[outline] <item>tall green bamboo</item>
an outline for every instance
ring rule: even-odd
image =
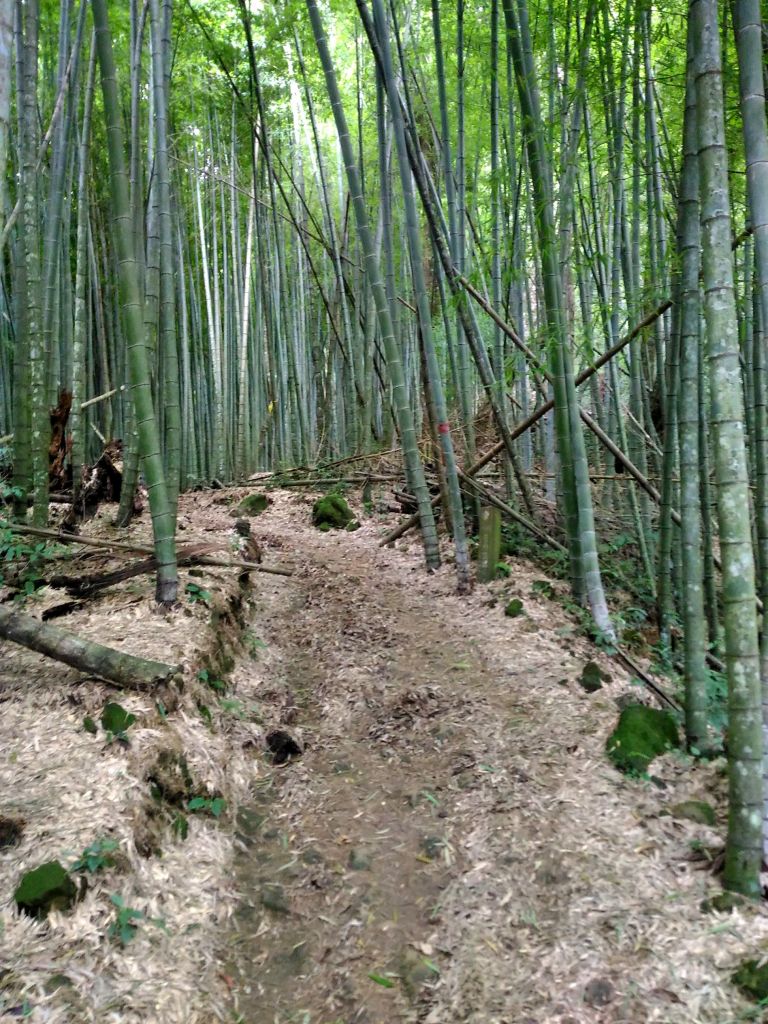
[[[765,345],[768,338],[768,129],[766,125],[765,68],[763,41],[764,24],[759,0],[735,0],[733,8],[739,68],[740,97],[747,176],[747,196],[755,249],[755,278],[757,314],[754,330],[755,374],[755,433],[756,498],[758,589],[764,608],[768,607],[768,424]],[[768,628],[764,612],[761,642],[761,663],[764,753],[768,751]],[[764,857],[768,847],[768,757],[764,754],[764,806],[763,839]]]
[[[415,299],[417,306],[419,328],[424,351],[428,384],[437,419],[436,427],[443,459],[449,500],[450,521],[453,531],[459,592],[468,591],[470,582],[469,556],[459,481],[451,432],[432,330],[432,319],[424,273],[423,259],[417,211],[413,188],[413,178],[409,166],[404,127],[392,62],[388,25],[382,0],[373,0],[374,17],[382,57],[384,76],[397,149]]]
[[[392,386],[392,399],[404,454],[418,506],[427,566],[438,567],[440,560],[437,536],[430,497],[418,448],[412,414],[407,402],[401,358],[395,339],[386,293],[372,234],[370,230],[367,211],[354,153],[329,48],[316,0],[306,0],[307,7],[333,113],[345,168],[368,280],[374,296],[379,329],[386,356],[387,370]]]
[[[33,521],[35,526],[46,526],[48,517],[48,457],[49,429],[46,378],[47,365],[43,331],[42,312],[40,246],[39,178],[36,165],[40,134],[37,113],[39,8],[39,0],[30,0],[24,11],[23,75],[20,103],[23,114],[22,160],[21,175],[23,203],[25,280],[25,324],[29,371],[30,409],[30,445],[33,497]]]
[[[168,104],[169,80],[167,71],[171,48],[170,31],[171,7],[170,0],[165,0],[161,11],[160,0],[150,0],[153,101],[155,140],[155,158],[160,248],[160,277],[159,335],[163,383],[162,396],[165,417],[164,456],[168,492],[174,518],[181,471],[181,429],[178,358],[176,333],[175,282],[175,258],[171,212],[170,175],[168,157]]]
[[[566,507],[575,593],[586,596],[597,628],[611,642],[617,638],[607,607],[598,561],[593,511],[584,440],[579,414],[571,357],[567,343],[567,330],[562,296],[557,234],[555,229],[552,172],[543,138],[536,128],[540,123],[540,107],[532,54],[526,2],[517,0],[517,11],[513,6],[513,0],[504,0],[507,34],[515,66],[529,165],[535,197],[535,215],[542,261],[548,338],[555,396],[555,410]]]
[[[91,39],[89,66],[84,99],[84,107],[78,154],[79,161],[77,195],[76,280],[75,285],[74,320],[72,408],[70,414],[69,429],[72,440],[71,453],[73,500],[76,508],[82,484],[83,471],[86,460],[86,442],[85,429],[87,418],[82,415],[81,404],[86,398],[86,350],[88,322],[86,304],[88,259],[87,254],[88,210],[88,180],[90,153],[92,108],[95,88],[96,58],[95,39]]]
[[[757,898],[760,892],[759,876],[762,856],[762,718],[755,580],[749,511],[749,492],[744,434],[744,410],[740,376],[738,333],[733,276],[727,154],[725,146],[721,53],[716,0],[693,0],[689,8],[692,30],[697,103],[698,153],[700,180],[703,282],[708,361],[712,395],[711,423],[714,436],[717,501],[722,567],[722,592],[726,666],[729,686],[729,823],[724,881],[727,887]]]
[[[701,312],[699,280],[701,239],[699,201],[699,175],[692,22],[689,31],[687,75],[683,136],[684,152],[681,178],[678,223],[680,270],[680,327],[681,373],[679,403],[679,427],[683,598],[682,602],[684,658],[686,738],[690,749],[707,750],[707,722],[706,663],[707,633],[704,606],[700,489],[698,374],[704,371],[700,359],[701,335]]]
[[[14,516],[19,521],[25,520],[27,512],[27,496],[32,486],[31,414],[27,301],[27,286],[25,250],[24,207],[22,202],[17,202],[19,231],[14,241],[13,256],[15,307],[15,347],[13,367],[13,458]],[[25,52],[23,26],[22,6],[16,3],[14,25],[16,93],[18,98],[16,116],[20,168],[19,189],[23,199],[25,180],[24,176],[25,116],[24,102]]]
[[[13,67],[12,59],[13,21],[13,0],[0,0],[0,226],[4,224],[6,213],[7,197],[6,174],[9,145],[9,139],[11,112],[11,91]]]
[[[140,453],[148,490],[157,565],[156,601],[168,605],[176,602],[178,585],[173,512],[165,479],[158,426],[153,402],[133,234],[133,222],[125,163],[121,110],[107,9],[106,0],[92,0],[92,6],[107,132],[112,211],[119,262],[121,306],[128,351],[131,396],[136,419]]]

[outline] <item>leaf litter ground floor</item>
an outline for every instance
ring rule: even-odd
[[[21,843],[1,852],[6,1008],[27,999],[34,1021],[241,1021],[247,1024],[424,1021],[430,1024],[724,1023],[748,1018],[749,1009],[728,978],[743,957],[760,955],[768,924],[760,909],[703,915],[699,904],[719,886],[697,859],[698,851],[717,848],[722,830],[672,817],[670,808],[694,797],[724,805],[724,780],[717,762],[692,773],[672,754],[654,763],[652,783],[625,779],[605,760],[604,747],[623,694],[638,695],[627,676],[580,638],[562,608],[543,594],[541,570],[519,561],[508,578],[457,598],[450,566],[427,577],[416,541],[394,550],[377,548],[386,522],[367,518],[359,531],[321,534],[311,526],[311,497],[276,491],[269,509],[251,522],[265,555],[295,567],[293,578],[257,576],[245,606],[228,618],[221,609],[235,600],[231,571],[214,570],[204,578],[218,602],[218,639],[241,640],[224,698],[190,686],[162,716],[148,694],[123,694],[119,699],[139,718],[128,749],[115,749],[83,734],[80,721],[111,693],[26,652],[3,649],[2,811],[25,817]],[[150,657],[176,650],[189,660],[205,643],[207,607],[158,619],[141,584],[131,581],[71,617],[73,630],[100,632],[107,641]],[[9,898],[19,873],[43,860],[84,849],[98,832],[118,838],[122,855],[116,869],[97,875],[75,910],[39,924],[15,915]],[[224,817],[190,815],[187,840],[175,839],[167,821],[153,823],[147,771],[165,750],[182,752],[193,776],[228,801]],[[232,529],[228,494],[185,496],[181,519],[185,542],[225,538]],[[107,937],[114,893],[165,927],[142,926],[126,947]],[[304,754],[278,767],[265,761],[264,736],[278,728],[297,738]],[[576,682],[584,663],[596,659],[612,680],[590,696]],[[522,599],[524,614],[508,619],[503,610],[510,596]]]

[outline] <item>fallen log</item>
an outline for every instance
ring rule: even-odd
[[[33,617],[0,605],[0,639],[6,639],[75,668],[86,674],[99,677],[125,687],[137,689],[148,689],[167,681],[179,671],[179,667],[137,657],[75,636],[69,631],[45,624]]]
[[[62,574],[53,575],[47,582],[49,586],[55,589],[64,589],[68,595],[75,597],[91,597],[103,590],[129,579],[152,572],[156,567],[156,561],[154,557],[149,557],[110,572],[77,576]],[[183,561],[180,557],[177,564],[182,565]]]
[[[107,550],[114,549],[141,554],[153,554],[153,548],[149,546],[88,538],[81,535],[11,523],[2,522],[3,528],[18,534],[48,538],[63,544],[78,544]],[[293,571],[279,566],[267,566],[251,561],[238,561],[214,558],[203,555],[196,555],[189,558],[188,564],[216,567],[244,569],[275,575],[289,577],[294,575]]]
[[[59,574],[52,576],[47,582],[53,589],[64,589],[68,595],[75,597],[91,597],[103,590],[129,579],[152,572],[158,567],[154,556],[150,556],[112,571],[78,576]],[[177,550],[177,563],[180,567],[197,563],[200,557],[217,548],[212,544]]]

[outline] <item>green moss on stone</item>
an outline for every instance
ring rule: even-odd
[[[45,918],[51,910],[66,910],[74,904],[77,893],[76,885],[62,865],[57,860],[45,863],[23,875],[19,884],[14,893],[14,899],[20,910],[30,916],[37,918]]]
[[[676,804],[669,809],[672,816],[677,819],[683,819],[710,826],[714,826],[716,821],[715,812],[714,808],[708,803],[704,801],[694,800],[687,800]]]
[[[514,618],[519,616],[523,613],[524,607],[523,602],[518,598],[512,598],[507,604],[505,608],[505,616]]]
[[[757,960],[750,960],[743,963],[732,975],[732,981],[745,993],[757,1002],[768,1000],[768,963],[762,963]]]
[[[248,516],[255,516],[260,514],[266,510],[270,502],[268,496],[259,492],[248,495],[242,499],[237,508],[237,514]]]
[[[581,674],[579,682],[583,689],[588,693],[593,693],[602,688],[604,682],[610,681],[610,676],[602,670],[596,662],[590,661],[584,667]]]
[[[333,529],[344,529],[355,518],[346,500],[340,494],[328,494],[316,501],[313,506],[312,517],[313,525],[324,532]]]
[[[744,906],[746,902],[745,897],[740,894],[728,891],[724,891],[713,896],[705,899],[700,903],[700,908],[703,913],[710,913],[715,912],[726,913]]]
[[[606,752],[618,769],[624,772],[645,772],[654,758],[669,750],[679,748],[680,742],[678,728],[674,718],[667,712],[642,705],[632,705],[622,710],[617,726],[606,742]]]

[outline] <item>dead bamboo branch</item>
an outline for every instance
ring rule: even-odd
[[[682,710],[680,704],[660,685],[643,669],[622,649],[617,649],[614,655],[618,661],[644,684],[646,688],[653,692],[660,702],[678,712]]]
[[[619,341],[578,374],[575,380],[576,385],[580,386],[626,347],[636,336],[653,323],[672,305],[671,300],[667,300],[642,319]],[[533,355],[516,333],[493,309],[470,283],[460,276],[459,281],[468,292],[494,320],[513,342],[523,351],[527,358]],[[510,430],[510,436],[513,441],[532,427],[554,407],[554,400],[550,399],[539,406],[524,420]],[[506,448],[505,442],[499,441],[465,471],[471,478],[489,463]],[[387,534],[380,542],[380,546],[385,546],[400,538],[418,523],[418,516],[414,515]]]
[[[139,554],[153,554],[153,548],[149,546],[129,544],[124,542],[102,540],[17,524],[4,524],[3,527],[21,535],[36,536],[53,540],[63,544],[77,544],[104,549],[116,549]],[[204,555],[194,555],[190,554],[188,564],[241,569],[288,577],[293,575],[292,570],[277,566],[265,566],[254,562],[219,559]]]
[[[126,385],[121,385],[120,387],[114,388],[100,395],[94,397],[81,403],[80,407],[81,411],[112,397],[116,394],[125,390]]]

